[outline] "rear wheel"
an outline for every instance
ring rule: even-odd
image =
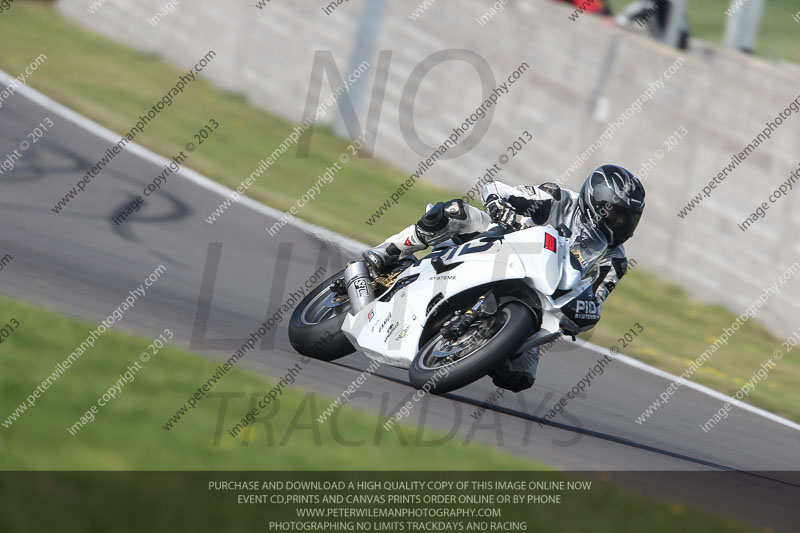
[[[343,277],[343,270],[322,283],[304,298],[297,306],[291,317],[288,330],[290,343],[296,351],[303,355],[325,361],[330,361],[352,353],[356,350],[340,330],[346,315],[350,309],[350,303],[346,293],[342,294],[331,289],[331,285],[338,279]]]
[[[418,388],[426,388],[431,392],[439,394],[451,391],[469,384],[490,373],[506,360],[511,357],[533,331],[534,319],[528,308],[518,302],[513,301],[503,304],[493,315],[477,319],[462,335],[455,339],[445,338],[441,332],[435,335],[421,348],[409,369],[409,377],[411,384]]]

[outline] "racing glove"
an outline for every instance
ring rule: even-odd
[[[506,200],[495,194],[491,194],[486,199],[484,207],[487,213],[489,214],[493,221],[504,227],[510,227],[515,220],[516,212],[513,206]]]

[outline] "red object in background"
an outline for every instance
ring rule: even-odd
[[[593,13],[610,14],[610,10],[603,0],[560,0],[560,1],[571,4],[576,7],[583,7],[584,12]]]

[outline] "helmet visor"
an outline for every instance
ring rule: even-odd
[[[623,243],[632,236],[638,224],[641,217],[642,211],[614,205],[606,203],[601,211],[603,223],[609,231],[610,244],[614,246],[618,246]]]

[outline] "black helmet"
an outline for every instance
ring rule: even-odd
[[[642,184],[632,173],[617,165],[604,165],[593,171],[581,188],[577,202],[578,210],[586,221],[594,226],[605,235],[610,247],[616,247],[622,244],[632,236],[638,224],[644,208],[645,191]]]

